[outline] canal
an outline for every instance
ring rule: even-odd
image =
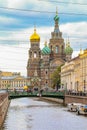
[[[68,112],[66,108],[59,104],[50,102],[42,101],[38,98],[21,98],[19,99],[14,99],[12,100],[10,105],[8,111],[5,122],[4,122],[2,130],[87,130],[87,117],[85,116],[80,115],[80,116],[77,115],[73,112]]]

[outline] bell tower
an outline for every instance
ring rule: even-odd
[[[31,77],[30,78],[34,77],[34,74],[36,70],[37,72],[37,76],[40,77],[40,61],[41,57],[40,42],[40,37],[36,32],[36,28],[34,28],[34,32],[30,37],[30,48],[28,52],[29,56],[27,64],[27,77]]]
[[[57,58],[58,59],[59,58],[63,60],[65,60],[65,55],[64,50],[65,46],[64,39],[62,37],[62,32],[60,32],[59,25],[59,19],[58,12],[56,9],[56,14],[54,18],[55,23],[54,27],[54,31],[52,32],[51,33],[51,37],[50,41],[49,46],[51,50],[51,59],[53,59]]]

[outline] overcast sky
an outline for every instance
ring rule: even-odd
[[[86,0],[54,0],[5,0],[0,0],[0,70],[3,71],[21,72],[21,74],[26,76],[27,75],[26,66],[27,66],[28,54],[30,43],[29,39],[34,29],[34,25],[36,25],[37,32],[40,36],[41,40],[40,45],[41,49],[44,45],[44,43],[47,39],[48,44],[51,37],[51,33],[54,29],[54,21],[53,19],[55,15],[56,9],[57,6],[58,10],[58,14],[60,18],[59,22],[59,26],[60,30],[63,34],[63,37],[66,43],[66,39],[69,37],[70,42],[72,47],[74,51],[73,53],[73,57],[77,56],[79,52],[80,48],[85,49],[87,48],[87,4]]]

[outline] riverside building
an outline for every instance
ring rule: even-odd
[[[79,92],[77,91],[82,92],[87,92],[87,49],[83,51],[81,50],[79,55],[76,57],[72,59],[68,62],[67,62],[62,66],[61,71],[61,81],[62,87],[68,90],[73,90]]]

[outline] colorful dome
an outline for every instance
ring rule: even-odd
[[[69,40],[67,44],[66,42],[65,54],[67,55],[71,55],[73,53],[73,49],[70,47],[70,43]]]
[[[34,33],[30,36],[30,41],[38,41],[39,43],[40,39],[40,36],[36,33],[36,29],[34,29]]]
[[[56,14],[54,18],[55,21],[59,21],[58,12],[56,8]]]
[[[26,90],[28,89],[28,86],[24,86],[23,89]]]
[[[47,42],[45,42],[45,46],[42,50],[42,54],[45,55],[50,54],[51,50],[50,49],[47,45]]]

